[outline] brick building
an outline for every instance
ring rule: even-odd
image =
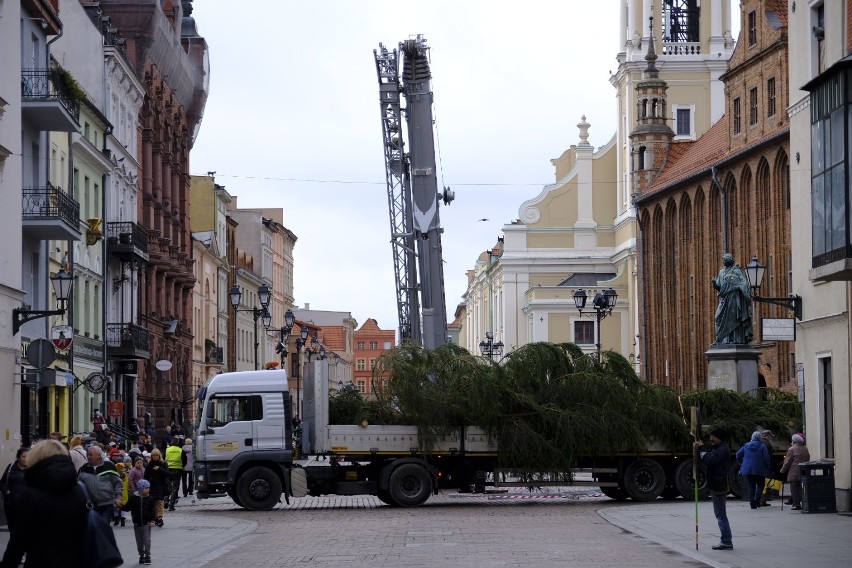
[[[764,296],[786,296],[790,289],[789,276],[791,265],[788,96],[787,6],[783,0],[745,0],[741,5],[742,31],[726,72],[722,76],[725,86],[725,115],[696,141],[677,141],[666,122],[667,83],[659,79],[652,43],[643,80],[636,85],[638,105],[636,126],[631,134],[633,165],[632,180],[639,220],[640,324],[644,341],[644,377],[651,382],[670,385],[680,390],[706,387],[707,363],[704,354],[715,339],[714,314],[719,299],[709,280],[719,272],[723,251],[733,252],[737,264],[744,266],[756,255],[768,268],[760,293]],[[760,335],[760,318],[790,316],[784,308],[754,303],[754,346],[760,350],[759,371],[762,385],[790,388],[791,369],[794,365],[793,342],[764,341]],[[723,231],[724,216],[728,231]]]
[[[392,349],[395,345],[395,330],[382,330],[375,319],[369,318],[354,334],[355,347],[354,354],[355,362],[353,382],[362,394],[369,396],[373,394],[372,371],[383,353]]]
[[[138,221],[148,233],[148,251],[150,262],[140,279],[140,325],[148,330],[151,360],[139,361],[138,408],[140,413],[150,413],[156,428],[161,429],[173,421],[184,422],[186,405],[191,398],[192,336],[192,292],[195,282],[189,216],[189,154],[199,127],[208,91],[207,45],[196,29],[189,2],[180,3],[169,0],[144,0],[131,3],[119,0],[102,0],[99,7],[124,34],[129,62],[146,89],[138,119],[139,137],[138,154],[142,198],[139,203]],[[154,366],[160,360],[170,361],[171,365]]]

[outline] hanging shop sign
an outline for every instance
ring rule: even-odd
[[[69,349],[73,342],[73,330],[72,326],[64,325],[55,325],[51,331],[51,339],[53,344],[57,350],[62,351]]]
[[[84,381],[87,389],[94,394],[98,394],[102,393],[106,390],[108,383],[107,378],[102,373],[94,372],[86,376],[88,377]]]

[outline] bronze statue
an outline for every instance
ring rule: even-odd
[[[717,277],[711,278],[712,285],[718,291],[719,302],[715,315],[715,326],[716,334],[715,345],[725,344],[738,345],[748,344],[753,338],[752,322],[750,305],[751,301],[750,283],[739,265],[734,264],[733,254],[725,253],[722,258],[724,266],[720,271]]]

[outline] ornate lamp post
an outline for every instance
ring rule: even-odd
[[[31,310],[28,306],[20,308],[14,308],[12,314],[13,319],[12,326],[12,336],[16,335],[24,323],[37,319],[55,315],[64,315],[66,310],[66,304],[69,299],[73,285],[73,278],[63,262],[63,265],[59,272],[49,278],[53,286],[57,301],[58,309],[54,310]]]
[[[759,291],[766,268],[755,255],[751,260],[746,267],[745,271],[748,278],[752,292],[752,300],[756,302],[767,303],[782,306],[793,312],[798,320],[802,321],[802,299],[800,296],[791,294],[786,297],[763,297],[759,295]]]
[[[593,298],[593,305],[592,309],[585,309],[586,303],[588,296],[585,290],[581,289],[577,290],[573,296],[574,301],[577,308],[581,315],[589,315],[591,318],[593,313],[597,323],[597,335],[596,350],[598,363],[601,363],[601,320],[610,315],[617,302],[617,294],[611,287],[605,290],[597,292]]]
[[[242,296],[242,291],[237,285],[233,286],[229,292],[230,301],[236,312],[251,312],[254,323],[254,369],[259,370],[258,353],[258,320],[261,319],[264,325],[264,328],[268,328],[271,323],[271,315],[267,309],[271,300],[272,290],[264,283],[258,289],[258,298],[261,304],[260,308],[254,306],[250,308],[239,308]]]
[[[302,364],[301,359],[301,353],[302,347],[306,345],[308,334],[308,329],[303,325],[300,330],[300,336],[296,339],[297,355],[296,353],[297,387],[297,400],[296,405],[297,413],[301,418],[301,401],[300,397],[301,387]]]
[[[493,333],[489,331],[490,332],[486,332],[486,337],[487,341],[481,341],[479,344],[479,348],[483,356],[487,356],[493,360],[494,356],[501,357],[504,346],[503,341],[493,342]]]

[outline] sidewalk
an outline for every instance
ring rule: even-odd
[[[257,527],[256,523],[228,516],[199,515],[199,511],[204,509],[201,503],[190,505],[188,499],[182,499],[174,512],[166,512],[164,518],[165,526],[161,528],[152,527],[152,559],[154,565],[180,566],[182,568],[198,568],[230,551],[239,545],[239,540],[255,531]],[[137,566],[138,557],[132,525],[128,513],[125,527],[114,527],[114,534],[126,566]],[[9,532],[0,531],[0,551],[5,550],[9,537]]]
[[[612,524],[714,567],[725,568],[780,568],[787,567],[832,568],[849,565],[852,558],[852,516],[831,513],[815,514],[803,514],[786,506],[781,511],[781,498],[774,499],[771,506],[752,510],[748,502],[728,497],[727,512],[733,535],[734,551],[715,551],[710,548],[719,541],[719,532],[710,501],[700,501],[698,510],[699,546],[696,552],[695,507],[693,502],[679,500],[670,502],[634,503],[599,509],[599,515]]]

